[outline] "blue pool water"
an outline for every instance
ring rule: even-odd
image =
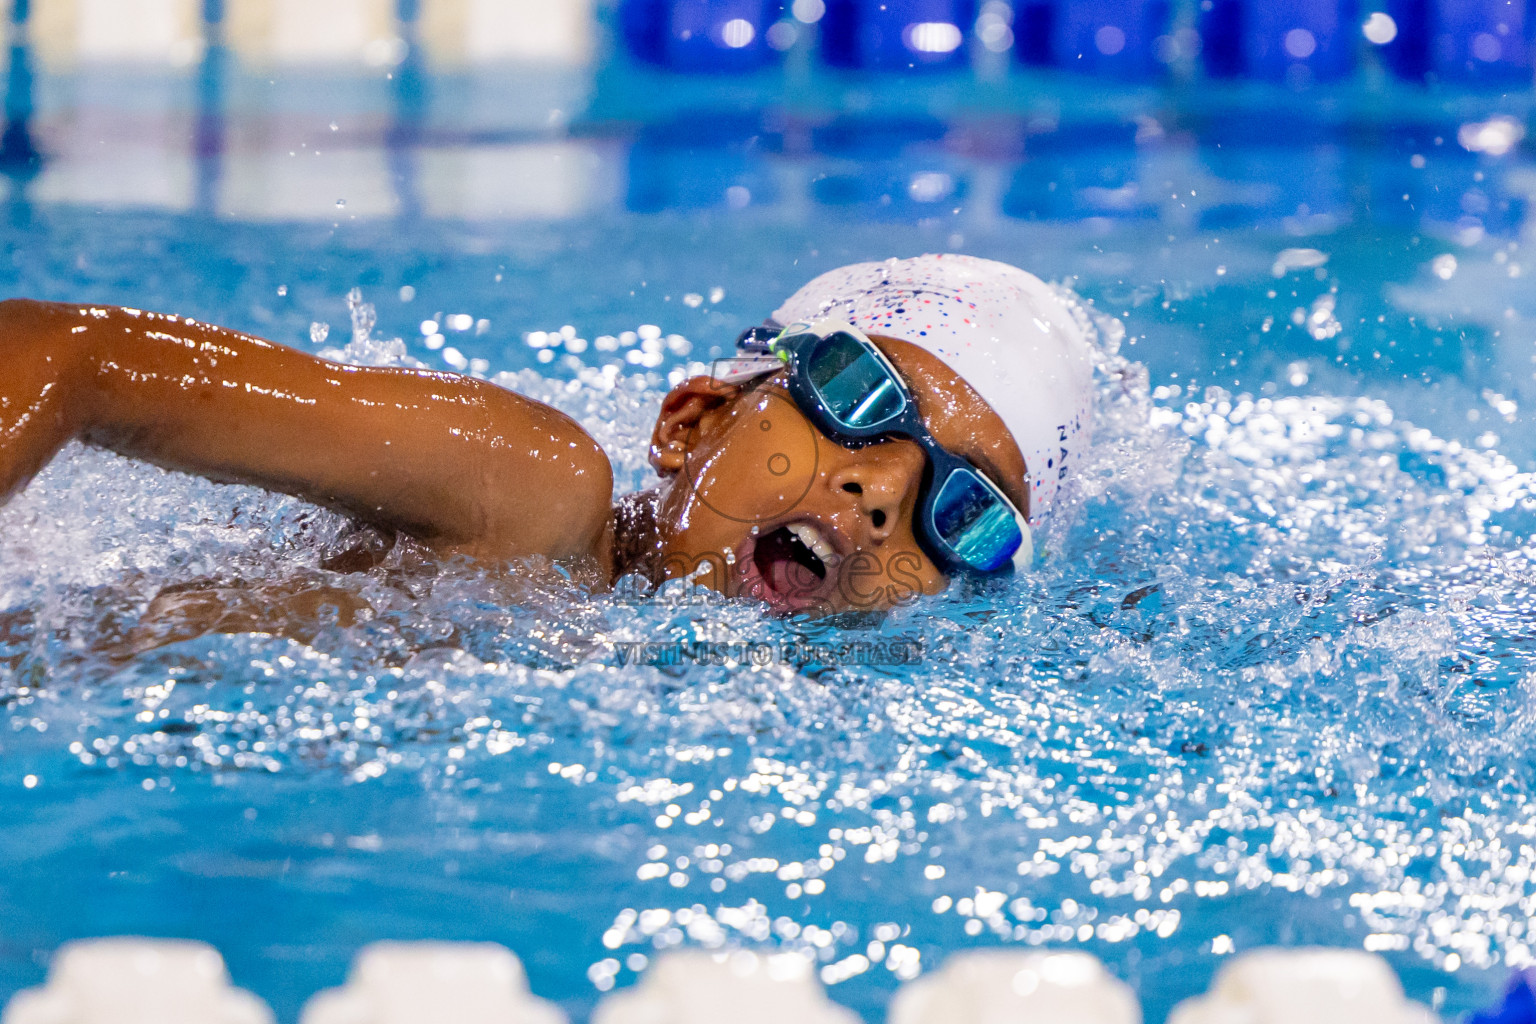
[[[185,204],[80,199],[48,164],[15,175],[0,210],[0,293],[162,308],[356,359],[466,366],[575,414],[611,452],[622,491],[647,484],[644,448],[666,374],[707,356],[814,274],[850,261],[952,249],[1005,260],[1067,284],[1125,325],[1117,374],[1104,380],[1091,463],[1042,536],[1050,553],[1028,577],[949,592],[870,623],[778,621],[704,593],[592,595],[399,557],[358,576],[317,567],[343,524],[294,500],[198,481],[72,447],[0,516],[0,998],[41,980],[49,952],[70,937],[124,933],[205,938],[286,1021],[369,940],[422,937],[503,941],[526,960],[534,989],[583,1019],[599,995],[675,945],[768,945],[811,952],[836,998],[877,1022],[894,986],[963,947],[1003,943],[1084,947],[1137,987],[1152,1021],[1205,985],[1225,953],[1271,943],[1364,946],[1386,954],[1414,995],[1455,1013],[1485,1002],[1536,943],[1536,807],[1532,804],[1536,455],[1527,211],[1536,176],[1517,145],[1521,118],[1487,124],[1489,99],[1438,103],[1389,119],[1364,100],[1330,118],[1281,117],[1237,93],[1226,110],[1160,107],[937,118],[877,96],[836,116],[635,114],[632,96],[601,96],[572,124],[491,132],[430,119],[403,140],[380,122],[288,109],[230,114],[225,145],[193,156]],[[323,625],[308,643],[256,634],[194,636],[125,657],[149,603],[165,586],[271,584],[297,579],[358,592],[378,613],[360,626]],[[385,167],[382,186],[343,173],[300,182],[304,203],[275,211],[239,192],[243,161],[320,149]],[[625,663],[630,643],[752,643],[763,663]],[[536,211],[447,204],[454,181],[506,195],[575,180]],[[132,103],[53,85],[57,112]],[[860,664],[828,648],[918,652],[907,664]],[[39,120],[41,148],[67,137],[68,116]]]

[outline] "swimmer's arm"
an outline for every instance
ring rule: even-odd
[[[176,317],[121,309],[12,300],[0,303],[0,501],[23,486],[64,443],[75,438],[168,468],[289,493],[371,522],[403,530],[439,550],[498,560],[537,555],[607,570],[610,555],[612,470],[601,448],[574,421],[553,409],[485,382],[449,373],[335,364],[271,342]]]

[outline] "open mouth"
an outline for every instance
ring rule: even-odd
[[[835,569],[841,557],[821,529],[809,522],[794,522],[774,529],[755,538],[750,556],[754,579],[746,581],[757,597],[782,610],[796,611],[824,602],[831,586],[835,584]]]

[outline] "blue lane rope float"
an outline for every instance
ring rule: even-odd
[[[1532,20],[1525,0],[1435,0],[1430,9],[1431,17],[1428,27],[1430,69],[1443,80],[1479,84],[1506,85],[1510,84],[1529,85],[1532,75],[1531,38]]]
[[[1201,6],[1202,55],[1207,74],[1215,78],[1240,77],[1298,85],[1343,79],[1353,71],[1360,25],[1353,0],[1218,0]]]
[[[1388,0],[1380,12],[1373,12],[1364,29],[1365,38],[1379,46],[1383,62],[1400,78],[1411,80],[1436,80],[1474,85],[1527,85],[1532,77],[1533,13],[1527,0]]]
[[[1156,79],[1164,73],[1166,65],[1159,52],[1159,45],[1166,45],[1172,8],[1166,0],[1098,0],[1092,3],[1057,2],[1048,17],[1050,24],[1050,63],[1063,69],[1096,75],[1135,80]]]
[[[771,29],[786,13],[781,0],[625,0],[619,11],[620,31],[631,53],[643,62],[685,72],[726,73],[756,70],[777,61],[780,52],[770,44]]]
[[[623,0],[619,14],[620,34],[632,55],[644,62],[682,72],[723,73],[753,71],[776,63],[784,51],[809,38],[823,65],[838,69],[900,73],[965,68],[979,49],[1009,52],[1014,63],[1132,81],[1157,81],[1169,67],[1198,50],[1204,75],[1213,79],[1248,79],[1300,86],[1344,80],[1357,71],[1362,54],[1371,50],[1397,79],[1507,88],[1530,84],[1536,65],[1536,0],[1197,0],[1192,5],[1199,45],[1182,41],[1192,34],[1177,15],[1186,5],[1173,0],[1016,0],[1008,4],[978,0]]]
[[[879,71],[916,71],[961,67],[969,64],[969,43],[978,12],[974,0],[828,0],[821,24],[821,50],[823,61],[834,67]]]

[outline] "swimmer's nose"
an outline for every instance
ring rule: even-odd
[[[830,481],[833,490],[852,497],[860,516],[862,529],[871,545],[878,545],[891,536],[897,525],[905,499],[916,490],[920,483],[924,458],[921,448],[909,442],[886,442],[862,449],[855,460],[832,474]]]

